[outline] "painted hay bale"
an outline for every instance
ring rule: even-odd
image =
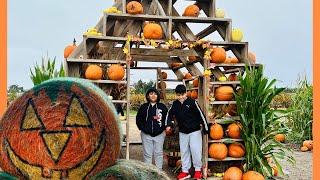
[[[88,81],[74,78],[60,78],[47,81],[37,86],[26,92],[14,102],[9,107],[2,118],[0,124],[0,156],[0,166],[6,172],[19,178],[36,179],[42,179],[46,178],[55,179],[86,179],[111,166],[114,165],[120,153],[120,142],[121,132],[119,128],[119,121],[114,106],[108,99],[104,92]]]
[[[122,159],[117,161],[116,165],[112,166],[101,172],[92,178],[93,180],[110,179],[131,180],[144,180],[148,179],[157,180],[170,180],[170,179],[163,171],[159,170],[156,166],[144,163],[144,162],[133,160],[128,160]]]

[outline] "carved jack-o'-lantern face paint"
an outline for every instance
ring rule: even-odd
[[[0,153],[1,157],[0,162],[1,168],[8,173],[21,177],[26,177],[32,179],[41,179],[45,178],[56,179],[81,179],[91,176],[104,169],[114,164],[119,155],[120,147],[120,134],[114,110],[112,106],[100,92],[83,82],[78,80],[68,79],[59,79],[42,84],[25,93],[10,106],[3,117],[0,123]]]

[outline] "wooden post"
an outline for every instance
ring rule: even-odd
[[[210,0],[209,7],[210,5],[209,12],[209,17],[215,17],[216,6],[215,5],[215,0]]]
[[[126,0],[122,0],[122,13],[124,13],[125,15],[126,11],[126,3],[127,5]]]
[[[160,89],[163,96],[163,100],[165,104],[167,103],[166,96],[166,91],[164,87],[163,86],[164,81],[163,81],[161,68],[157,68],[157,84],[159,83],[160,85]],[[160,84],[159,81],[159,79],[160,80]]]
[[[126,116],[126,148],[126,159],[129,160],[130,158],[130,132],[129,134],[130,128],[129,130],[130,126],[130,62],[127,61],[126,68],[126,75],[127,85],[126,102],[127,100],[126,107],[126,111],[127,109]]]

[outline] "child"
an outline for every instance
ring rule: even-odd
[[[192,99],[187,97],[186,91],[186,87],[183,85],[178,85],[175,89],[177,100],[174,101],[168,113],[166,120],[168,122],[172,121],[173,115],[176,118],[179,129],[179,137],[181,157],[182,167],[182,172],[176,178],[180,180],[186,179],[191,177],[189,174],[189,170],[191,167],[191,157],[192,155],[192,160],[195,170],[194,179],[201,179],[202,177],[201,169],[202,165],[202,142],[201,123],[203,126],[205,134],[208,132],[208,125],[206,120],[197,102]]]
[[[139,109],[136,118],[136,123],[138,127],[141,132],[141,137],[142,141],[143,149],[144,162],[152,164],[152,158],[154,153],[155,165],[160,169],[162,169],[163,161],[163,146],[165,137],[165,133],[166,125],[165,118],[167,114],[167,109],[165,105],[159,102],[160,100],[160,94],[158,90],[154,88],[152,88],[147,91],[146,96],[147,103],[143,104]],[[166,128],[169,129],[169,127]]]

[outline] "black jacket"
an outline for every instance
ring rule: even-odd
[[[168,112],[168,114],[166,120],[167,122],[172,122],[174,116],[176,119],[178,124],[179,130],[182,133],[188,134],[196,131],[201,129],[200,123],[201,124],[202,124],[204,128],[203,130],[208,133],[208,125],[204,115],[196,101],[188,97],[182,104],[179,100],[175,100],[172,105]]]

